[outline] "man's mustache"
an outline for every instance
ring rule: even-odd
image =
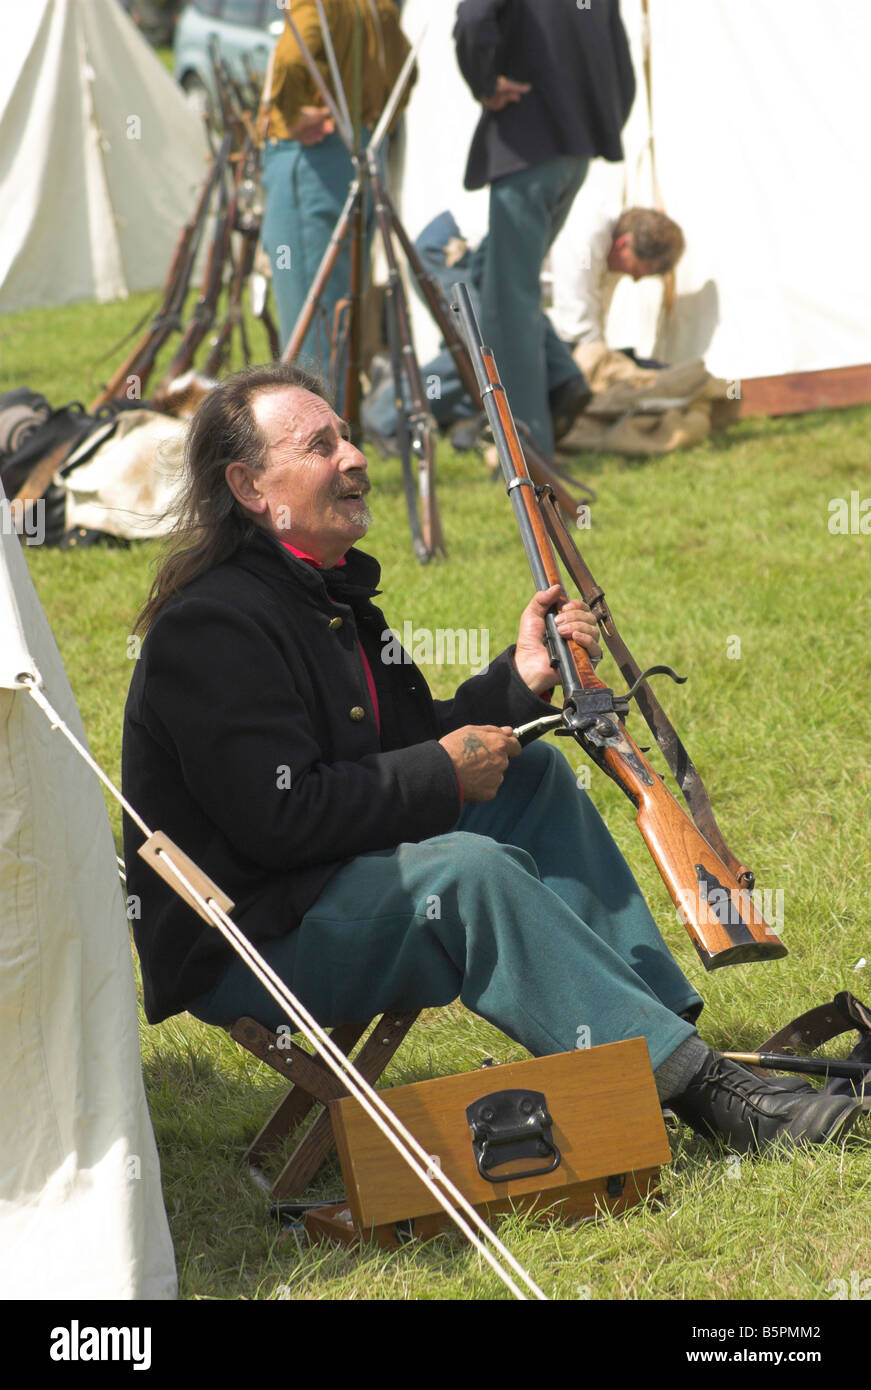
[[[371,483],[369,479],[366,475],[361,475],[360,480],[354,483],[346,485],[341,491],[337,491],[335,495],[340,499],[351,496],[365,496],[371,489]]]

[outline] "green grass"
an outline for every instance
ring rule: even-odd
[[[626,798],[593,768],[591,792],[634,869],[678,961],[707,999],[702,1034],[712,1045],[752,1046],[792,1016],[846,988],[867,994],[867,972],[853,970],[860,957],[871,957],[868,911],[871,651],[870,538],[829,534],[828,501],[867,492],[870,409],[855,409],[779,421],[748,421],[702,447],[643,464],[608,456],[577,460],[572,468],[598,488],[591,532],[578,535],[585,554],[639,663],[667,662],[691,679],[680,688],[661,682],[660,694],[708,785],[720,823],[734,850],[755,868],[760,887],[783,895],[786,961],[703,974],[637,832]],[[664,1204],[591,1226],[540,1226],[519,1216],[502,1221],[502,1235],[549,1294],[562,1299],[829,1299],[832,1280],[871,1277],[871,1155],[866,1128],[844,1149],[797,1155],[787,1161],[732,1159],[682,1131],[674,1131],[674,1162],[664,1175]],[[280,1083],[220,1033],[185,1016],[142,1031],[144,1066],[184,1298],[467,1300],[502,1296],[501,1287],[457,1237],[387,1253],[301,1246],[269,1224],[263,1199],[240,1171],[241,1153],[279,1094]],[[487,629],[493,655],[510,640],[531,588],[509,503],[475,458],[440,451],[439,498],[449,549],[448,560],[420,568],[411,555],[397,463],[370,458],[376,523],[366,543],[383,562],[384,609],[393,625]],[[127,551],[27,552],[30,569],[57,638],[95,753],[111,776],[118,776],[123,703],[131,669],[127,639],[158,548],[148,543]],[[95,384],[94,359],[142,310],[143,296],[122,305],[82,306],[15,316],[3,325],[6,385],[24,381],[58,401],[86,397]],[[398,1084],[525,1055],[518,1046],[456,1005],[424,1015],[387,1073]],[[464,673],[456,668],[427,671],[436,694],[447,695]],[[317,1191],[330,1196],[342,1183],[334,1162]],[[623,683],[607,657],[600,669],[619,689]],[[645,743],[637,716],[629,728]]]

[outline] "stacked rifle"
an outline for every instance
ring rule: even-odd
[[[279,339],[266,302],[265,281],[253,279],[262,215],[259,181],[260,152],[255,132],[260,89],[249,67],[244,83],[234,78],[214,47],[212,57],[218,101],[216,118],[210,107],[205,116],[211,152],[208,170],[190,220],[182,230],[172,256],[159,307],[145,333],[90,406],[91,413],[117,399],[136,400],[145,398],[160,350],[178,331],[182,334],[173,357],[150,394],[153,405],[162,405],[174,381],[193,369],[199,349],[217,325],[199,369],[208,377],[217,378],[227,360],[237,333],[246,365],[253,359],[243,311],[243,293],[249,283],[257,290],[255,312],[267,335],[269,357],[279,356]],[[187,320],[186,307],[197,262],[207,237],[199,294]]]

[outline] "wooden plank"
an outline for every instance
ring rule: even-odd
[[[312,1209],[306,1212],[303,1218],[304,1228],[311,1238],[325,1237],[346,1245],[356,1245],[360,1238],[359,1233],[353,1223],[353,1219],[347,1203],[335,1203]]]
[[[645,1198],[657,1199],[660,1187],[660,1169],[659,1165],[626,1173],[624,1189],[618,1197],[607,1192],[607,1180],[602,1178],[546,1192],[534,1192],[524,1197],[505,1198],[477,1206],[478,1210],[486,1220],[519,1208],[534,1215],[540,1222],[591,1220],[603,1214],[620,1215]],[[411,1219],[409,1236],[424,1240],[456,1228],[448,1216],[440,1210],[432,1215]],[[362,1234],[392,1249],[400,1244],[395,1226],[380,1226]]]
[[[871,364],[746,379],[740,382],[741,398],[740,418],[757,415],[772,416],[871,403]]]
[[[541,1192],[554,1202],[564,1188],[669,1162],[670,1150],[644,1039],[632,1040],[419,1083],[385,1092],[383,1099],[473,1205],[500,1202]],[[349,1098],[330,1105],[350,1209],[359,1230],[440,1212],[437,1202],[355,1101]],[[465,1110],[469,1104],[494,1091],[516,1088],[543,1091],[553,1120],[553,1139],[562,1156],[560,1166],[550,1173],[492,1184],[477,1171]]]
[[[307,1189],[335,1146],[332,1123],[329,1114],[325,1109],[315,1120],[274,1181],[271,1190],[274,1197],[285,1199],[301,1196]]]
[[[247,1016],[238,1020],[229,1030],[235,1041],[287,1079],[296,1082],[271,1114],[246,1151],[245,1159],[250,1164],[260,1165],[270,1153],[309,1113],[327,1094],[339,1095],[344,1093],[337,1079],[318,1056],[308,1054],[295,1044],[289,1050],[278,1046],[279,1036]],[[343,1025],[331,1031],[333,1040],[342,1051],[349,1052],[366,1030],[367,1024]],[[288,1065],[288,1051],[297,1058],[297,1063]],[[315,1089],[307,1089],[304,1080]],[[311,1067],[304,1077],[302,1070]]]
[[[608,1194],[605,1178],[575,1185],[551,1193],[534,1193],[526,1197],[497,1200],[477,1208],[486,1220],[520,1207],[542,1221],[593,1220],[602,1214],[619,1215],[646,1198],[657,1202],[660,1186],[660,1167],[656,1166],[627,1174],[623,1191],[618,1197]],[[411,1239],[427,1240],[445,1232],[456,1231],[456,1227],[447,1214],[441,1211],[408,1221],[398,1230],[395,1223],[377,1226],[361,1232],[355,1224],[349,1203],[341,1202],[311,1209],[304,1214],[304,1226],[312,1238],[325,1237],[349,1246],[368,1239],[385,1248],[394,1249]]]
[[[286,1034],[282,1039],[255,1021],[244,1017],[235,1023],[230,1031],[235,1040],[288,1080],[299,1086],[316,1099],[325,1102],[347,1095],[347,1087],[317,1056],[313,1056],[291,1041]],[[352,1046],[367,1025],[360,1025],[359,1030],[347,1046]],[[336,1039],[337,1046],[342,1046],[341,1040]]]
[[[245,1155],[245,1161],[250,1165],[260,1166],[283,1140],[303,1121],[318,1102],[315,1097],[298,1086],[293,1086],[270,1115],[247,1149]]]

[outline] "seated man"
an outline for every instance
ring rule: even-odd
[[[747,1150],[777,1137],[815,1143],[843,1133],[856,1117],[858,1102],[763,1080],[709,1051],[695,1031],[701,1000],[673,960],[621,855],[563,756],[544,743],[520,749],[511,728],[546,713],[555,678],[543,643],[544,617],[557,591],[536,593],[521,616],[517,643],[445,701],[433,701],[421,672],[403,657],[374,599],[380,571],[373,557],[353,547],[370,525],[366,462],[313,378],[281,363],[238,373],[209,394],[194,420],[188,444],[189,486],[175,547],[161,566],[138,625],[148,630],[130,687],[124,725],[124,793],[149,822],[165,831],[236,901],[234,919],[324,1026],[461,1001],[538,1055],[573,1049],[584,1025],[594,1045],[644,1035],[661,1097],[690,1123]],[[248,1014],[275,1028],[283,1020],[274,1003],[217,932],[203,923],[136,854],[142,834],[125,818],[128,889],[142,900],[135,931],[150,1022],[184,1010],[221,1026]],[[562,609],[557,626],[599,658],[595,622],[577,600]]]
[[[662,212],[635,207],[620,211],[586,199],[582,190],[549,254],[553,285],[550,319],[560,339],[572,348],[587,342],[606,342],[606,326],[614,291],[621,276],[628,275],[636,282],[640,279],[669,272],[677,265],[686,244],[680,227]],[[637,358],[633,349],[621,349],[641,366],[661,366],[656,362]]]

